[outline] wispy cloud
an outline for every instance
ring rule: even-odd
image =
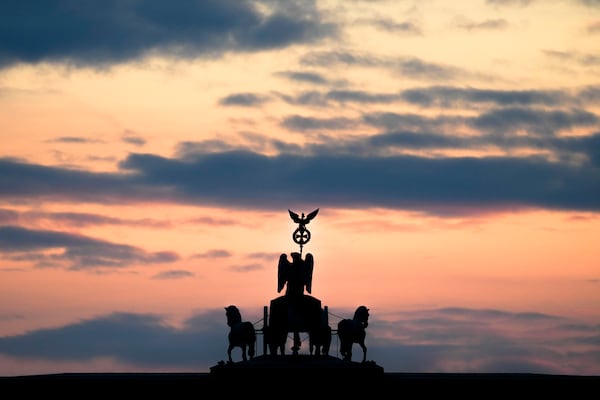
[[[242,273],[249,272],[264,269],[264,266],[260,264],[241,264],[239,265],[232,265],[227,268],[231,271],[238,272],[244,272]]]
[[[14,261],[28,260],[40,267],[62,267],[75,270],[87,269],[92,270],[100,268],[117,269],[125,268],[141,264],[159,264],[177,261],[179,257],[175,252],[169,251],[149,252],[133,246],[113,243],[76,234],[45,230],[35,230],[14,226],[0,226],[0,245],[4,257]]]
[[[274,74],[277,76],[280,76],[295,82],[309,83],[319,85],[324,85],[330,83],[328,79],[319,73],[313,72],[291,71],[280,71]]]
[[[486,0],[486,3],[490,5],[499,6],[526,6],[533,3],[536,0]]]
[[[87,143],[101,143],[102,141],[95,139],[85,137],[75,136],[61,136],[63,137],[59,137],[52,139],[47,140],[47,142],[52,143],[74,143],[78,144]]]
[[[130,131],[126,131],[124,135],[122,137],[123,142],[134,145],[138,147],[143,147],[146,143],[146,139]]]
[[[454,18],[454,25],[459,28],[469,31],[475,31],[498,30],[502,30],[508,27],[509,23],[504,19],[489,19],[481,21],[476,22],[462,16]]]
[[[80,227],[110,225],[119,225],[152,228],[166,228],[172,226],[171,221],[165,221],[148,218],[136,219],[130,219],[120,218],[98,214],[71,212],[51,212],[29,211],[0,210],[0,222],[13,220],[29,226],[39,226],[48,223],[59,226]],[[6,218],[2,218],[3,211],[6,215]]]
[[[227,250],[223,249],[212,249],[202,253],[198,253],[193,255],[192,258],[205,259],[228,258],[232,256],[231,252]]]
[[[303,65],[315,67],[327,67],[343,65],[366,68],[381,68],[386,69],[389,73],[419,80],[432,81],[453,81],[460,78],[464,78],[468,77],[480,79],[484,77],[461,68],[450,65],[434,62],[430,62],[413,56],[385,57],[380,56],[366,52],[358,52],[347,50],[339,50],[335,51],[310,51],[301,57],[300,62]]]
[[[252,107],[259,106],[269,101],[269,97],[253,93],[235,93],[227,96],[220,100],[219,99],[219,104],[226,106],[241,106]]]
[[[184,270],[169,270],[167,271],[163,271],[156,274],[151,278],[154,279],[165,280],[168,279],[177,279],[191,277],[195,275],[192,272]]]

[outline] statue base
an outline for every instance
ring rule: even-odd
[[[234,381],[239,378],[275,379],[281,383],[292,382],[298,383],[298,379],[304,379],[328,381],[332,379],[337,379],[341,377],[351,379],[356,378],[361,380],[366,379],[384,379],[384,368],[371,361],[364,362],[345,361],[339,358],[327,355],[298,355],[263,355],[244,361],[230,363],[222,362],[210,368],[210,377],[215,380]]]

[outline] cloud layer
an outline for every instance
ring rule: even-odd
[[[382,318],[373,314],[367,331],[368,360],[372,360],[383,366],[386,372],[477,372],[504,373],[585,374],[594,373],[594,365],[600,365],[600,350],[597,333],[598,327],[550,315],[538,313],[514,313],[490,309],[445,308],[441,309],[406,311]],[[98,358],[110,358],[141,371],[162,367],[170,370],[207,372],[210,367],[227,358],[227,328],[224,310],[215,309],[192,316],[179,329],[168,325],[161,316],[152,314],[114,313],[51,329],[41,329],[20,335],[0,338],[0,354],[18,359],[32,359],[59,362],[74,361],[86,364]],[[339,320],[352,315],[352,310],[338,310],[330,315],[330,325],[335,329]],[[250,320],[258,331],[257,354],[262,354],[261,320],[243,316],[244,320]],[[338,341],[334,334],[330,354],[338,356]],[[362,350],[354,344],[353,360],[360,360]],[[240,348],[236,348],[232,354],[235,361],[241,360]],[[308,352],[307,342],[303,342],[301,352]]]
[[[216,57],[230,51],[253,51],[285,47],[298,43],[309,43],[334,34],[335,26],[322,20],[312,2],[291,2],[287,4],[278,4],[270,1],[226,0],[179,1],[175,3],[168,3],[158,0],[111,0],[100,2],[61,0],[51,0],[41,3],[34,1],[26,0],[4,4],[0,16],[0,67],[18,63],[56,62],[95,67],[130,61],[156,53],[167,53],[179,58]]]

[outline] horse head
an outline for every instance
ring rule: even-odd
[[[225,308],[228,326],[232,326],[234,325],[242,322],[242,319],[241,314],[238,308],[234,305],[232,305],[225,307]]]
[[[369,310],[366,306],[362,305],[355,310],[355,311],[353,319],[357,321],[362,323],[364,327],[367,327],[368,325],[369,314]]]

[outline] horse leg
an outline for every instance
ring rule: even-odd
[[[311,331],[310,333],[309,331],[309,352],[311,356],[314,352],[315,355],[319,355],[320,351],[319,346],[319,339],[317,338],[317,334],[315,331]]]
[[[340,346],[340,354],[342,355],[342,359],[345,361],[351,361],[352,354],[351,350],[352,344],[349,344],[345,342],[342,342]]]
[[[244,344],[243,344],[240,346],[242,351],[242,357],[243,361],[247,361],[247,346]]]
[[[361,341],[360,344],[361,347],[363,352],[363,363],[366,362],[367,347],[366,347],[365,343]]]
[[[229,363],[231,363],[233,362],[232,357],[232,351],[234,346],[230,344],[227,351]]]
[[[256,350],[255,349],[256,342],[251,342],[253,343],[250,343],[248,348],[248,352],[250,359],[253,359],[255,355]]]

